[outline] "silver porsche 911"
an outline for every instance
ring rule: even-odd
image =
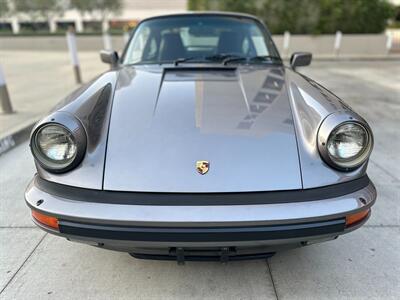
[[[373,135],[366,121],[332,93],[311,79],[297,72],[295,68],[311,64],[311,53],[298,52],[293,54],[288,67],[284,65],[266,27],[256,18],[250,15],[227,13],[189,13],[148,18],[138,25],[120,58],[115,51],[101,52],[102,61],[111,64],[111,70],[99,76],[70,95],[36,126],[32,133],[30,145],[38,170],[26,191],[25,197],[34,221],[40,228],[73,241],[81,242],[103,248],[127,252],[138,258],[185,260],[233,260],[267,257],[280,250],[334,239],[359,227],[366,222],[376,198],[376,189],[365,172],[373,145]]]

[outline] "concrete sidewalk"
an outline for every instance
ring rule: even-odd
[[[9,51],[0,51],[0,63],[3,67],[11,100],[15,113],[7,115],[0,113],[0,140],[3,138],[30,126],[34,123],[54,106],[59,101],[78,86],[75,82],[70,59],[67,52]],[[107,65],[101,63],[97,52],[83,52],[79,54],[81,62],[82,75],[84,82],[89,80],[107,69]]]
[[[361,229],[333,241],[280,253],[268,260],[233,262],[226,265],[218,263],[188,263],[182,267],[173,262],[147,261],[136,260],[123,253],[114,252],[74,243],[46,234],[33,226],[28,209],[23,200],[23,193],[35,170],[27,142],[0,157],[0,299],[96,299],[301,299],[400,299],[400,155],[400,133],[398,129],[400,118],[400,63],[390,62],[342,62],[338,63],[315,63],[309,68],[304,68],[304,73],[325,85],[366,117],[375,133],[375,147],[369,168],[369,175],[378,188],[378,198],[370,219]]]

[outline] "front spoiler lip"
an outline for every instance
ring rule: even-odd
[[[52,195],[39,189],[32,180],[26,191],[25,198],[28,206],[44,214],[50,215],[62,220],[92,224],[120,225],[125,226],[183,227],[232,226],[253,226],[295,224],[331,220],[343,218],[347,215],[359,212],[372,206],[376,199],[376,190],[371,181],[366,187],[355,192],[338,197],[320,200],[302,202],[263,204],[239,205],[218,205],[198,206],[182,205],[178,206],[156,205],[130,205],[76,201]],[[38,207],[37,200],[44,200]]]

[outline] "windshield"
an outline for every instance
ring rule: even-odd
[[[250,18],[226,16],[216,16],[194,15],[192,16],[180,16],[151,19],[140,24],[126,49],[123,59],[123,64],[148,64],[196,62],[214,62],[219,61],[241,63],[263,63],[269,61],[282,62],[270,36],[259,22]]]

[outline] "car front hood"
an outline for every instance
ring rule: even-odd
[[[115,92],[108,138],[103,189],[108,190],[156,192],[237,192],[297,189],[302,188],[300,167],[294,126],[284,78],[284,69],[280,67],[259,68],[255,67],[224,68],[196,67],[157,68],[147,67],[125,67],[120,72],[117,87]],[[197,161],[206,161],[210,164],[208,172],[202,176],[196,169]]]

